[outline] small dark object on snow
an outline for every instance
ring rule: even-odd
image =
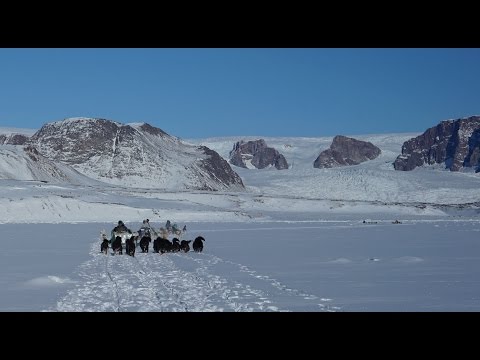
[[[119,237],[118,235],[112,243],[112,249],[114,253],[115,254],[123,254],[123,249],[121,239],[120,235]]]
[[[101,244],[101,252],[104,252],[102,253],[107,254],[109,242],[107,239],[103,239],[102,243]]]
[[[206,240],[203,237],[199,236],[194,240],[193,245],[193,250],[196,252],[202,252],[203,250],[203,242],[201,242]]]
[[[140,241],[140,246],[142,253],[148,253],[149,248],[149,244],[151,241],[151,237],[149,236],[143,236],[141,240]]]
[[[153,244],[154,252],[156,253],[160,252],[162,254],[166,252],[171,252],[173,244],[169,240],[165,238],[157,237],[157,239],[155,239]]]
[[[179,252],[180,250],[180,240],[176,237],[172,239],[172,246],[170,251],[173,252]]]
[[[180,250],[184,251],[185,253],[189,251],[190,249],[189,243],[193,241],[191,240],[181,240],[180,245]]]
[[[135,255],[135,245],[134,236],[133,236],[126,240],[126,254],[131,256],[134,257]]]

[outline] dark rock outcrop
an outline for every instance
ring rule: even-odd
[[[328,168],[351,165],[356,165],[365,161],[374,159],[380,155],[381,151],[378,147],[369,142],[359,140],[339,135],[335,136],[329,149],[322,151],[314,162],[313,167],[316,168]]]
[[[273,165],[277,170],[288,169],[288,164],[284,156],[275,149],[267,146],[266,142],[262,139],[246,142],[242,141],[236,143],[230,153],[230,164],[237,166],[247,168],[246,163],[249,161],[256,169],[262,169]]]
[[[199,147],[208,157],[202,161],[202,167],[207,170],[207,174],[214,180],[214,178],[219,178],[222,182],[227,184],[232,183],[239,184],[243,187],[245,187],[239,175],[235,172],[232,169],[226,160],[222,158],[219,154],[212,150],[204,146]]]
[[[463,168],[475,168],[476,172],[480,170],[480,116],[472,116],[467,118],[443,121],[438,125],[428,129],[421,135],[405,142],[402,147],[402,152],[393,163],[395,170],[409,171],[419,166],[437,164],[445,164],[445,168],[454,171],[458,171]]]
[[[29,137],[23,134],[7,134],[9,135],[4,134],[0,134],[0,145],[23,145],[28,141]]]

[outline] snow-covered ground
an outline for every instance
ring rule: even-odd
[[[99,228],[108,228],[112,224],[5,224],[0,226],[4,239],[3,250],[0,255],[0,311],[284,311],[480,311],[480,265],[479,242],[480,224],[478,220],[427,220],[392,224],[386,221],[368,225],[358,221],[297,223],[206,223],[188,224],[187,240],[201,234],[206,238],[204,252],[172,253],[162,254],[137,252],[134,258],[126,255],[111,256],[100,253]]]
[[[268,144],[284,154],[290,166],[289,170],[233,168],[242,178],[247,188],[246,192],[169,192],[113,186],[79,178],[74,184],[21,180],[0,180],[0,232],[3,236],[0,266],[0,311],[480,311],[480,258],[478,247],[480,228],[479,193],[480,175],[469,172],[451,173],[438,167],[422,168],[409,172],[394,171],[392,163],[401,150],[402,142],[418,134],[353,136],[381,147],[382,153],[377,159],[355,166],[332,169],[313,169],[313,162],[320,152],[330,145],[332,138],[264,138]],[[183,239],[192,239],[200,235],[206,238],[204,253],[141,254],[138,249],[135,257],[100,254],[100,230],[109,232],[121,219],[133,230],[137,230],[146,217],[156,229],[169,220],[189,229]],[[188,143],[206,145],[226,158],[235,141],[256,139],[261,137],[194,139]],[[392,224],[397,218],[402,224]]]

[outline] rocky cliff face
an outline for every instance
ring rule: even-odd
[[[236,166],[246,168],[250,167],[260,169],[272,166],[279,170],[288,169],[288,164],[284,156],[275,149],[267,146],[266,142],[262,139],[246,142],[242,141],[236,143],[230,153],[230,163]]]
[[[365,161],[374,159],[380,155],[381,150],[370,142],[363,141],[339,135],[335,136],[329,149],[322,151],[314,162],[313,167],[316,168],[330,168],[334,167],[359,164]]]
[[[473,116],[467,118],[443,121],[438,125],[428,129],[421,135],[405,142],[402,147],[402,152],[393,163],[395,170],[399,170],[408,171],[425,164],[429,165],[436,164],[444,164],[446,169],[453,171],[458,171],[464,168],[473,168],[478,172],[480,169],[480,116]]]
[[[124,124],[104,119],[75,118],[46,124],[29,139],[28,144],[50,159],[67,164],[88,177],[112,184],[145,188],[162,188],[174,190],[190,189],[213,190],[245,190],[242,180],[218,154],[207,148],[185,144],[177,138],[169,135],[160,129],[145,123],[133,124]]]
[[[29,137],[23,134],[0,134],[0,145],[22,145],[26,143],[29,138]]]

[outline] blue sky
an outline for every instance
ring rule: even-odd
[[[39,129],[44,123],[80,116],[105,118],[122,122],[147,122],[181,138],[247,135],[272,136],[323,136],[402,132],[421,132],[445,119],[480,114],[480,49],[218,49],[14,49],[2,48],[0,54],[0,126]]]

